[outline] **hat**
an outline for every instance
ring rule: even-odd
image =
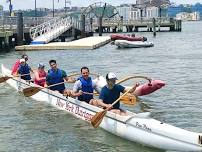
[[[112,72],[109,72],[106,77],[106,79],[117,79],[116,75]]]
[[[25,62],[25,59],[20,59],[20,63]]]
[[[46,66],[42,63],[39,63],[38,66],[38,68],[44,68]]]

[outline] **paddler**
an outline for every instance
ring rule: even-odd
[[[17,75],[17,71],[20,65],[20,59],[18,59],[15,63],[12,68],[12,73],[11,74],[13,75]],[[24,53],[21,57],[21,59],[25,59],[26,63],[28,60],[28,56],[25,54]]]
[[[17,75],[22,75],[24,76],[20,76],[22,80],[23,79],[29,81],[31,80],[31,77],[30,72],[34,73],[33,72],[33,71],[29,65],[27,64],[25,59],[23,58],[21,59],[20,60],[20,64],[17,71]]]
[[[117,84],[116,83],[117,77],[113,72],[109,72],[106,76],[107,85],[104,86],[101,91],[99,98],[100,99],[99,102],[93,104],[97,106],[102,106],[103,102],[106,105],[111,106],[111,104],[119,98],[121,93],[125,93],[127,90],[126,88],[121,85]],[[120,115],[126,115],[126,112],[121,109],[120,106],[120,102],[118,102],[112,107],[110,111]],[[134,94],[134,92],[136,88],[139,84],[137,82],[133,87],[129,92],[129,93]]]
[[[90,103],[93,102],[94,98],[93,100],[93,94],[94,90],[99,93],[100,93],[100,91],[99,87],[98,87],[96,82],[89,76],[90,72],[88,67],[82,67],[80,71],[81,71],[81,75],[75,83],[74,83],[72,95],[74,96],[72,97],[78,97],[78,100],[88,102],[86,103]]]
[[[58,68],[57,69],[57,65],[56,60],[51,60],[50,59],[49,64],[51,68],[52,69],[49,69],[47,74],[45,87],[48,87],[50,85],[61,83],[63,84],[56,85],[49,88],[50,90],[57,91],[61,93],[69,96],[70,94],[71,96],[71,93],[69,89],[65,89],[65,84],[61,82],[64,82],[64,80],[68,82],[75,82],[75,79],[71,78],[72,77],[67,77],[67,75],[65,71]]]
[[[46,73],[44,69],[45,65],[43,63],[39,63],[38,65],[38,69],[34,72],[35,78],[34,79],[34,83],[40,86],[44,87],[46,80],[47,73]]]

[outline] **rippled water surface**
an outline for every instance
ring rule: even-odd
[[[88,66],[91,71],[100,73],[104,75],[110,71],[115,72],[119,78],[134,74],[149,76],[154,79],[160,79],[166,81],[166,86],[160,90],[152,94],[140,98],[140,102],[135,106],[131,106],[123,107],[135,112],[148,111],[152,112],[152,117],[162,121],[191,131],[202,132],[202,39],[201,37],[202,33],[202,22],[187,22],[183,24],[183,32],[167,32],[157,33],[157,37],[153,38],[152,33],[137,33],[137,35],[146,36],[149,41],[153,41],[155,46],[151,48],[122,49],[118,49],[114,46],[109,44],[94,50],[70,50],[40,51],[26,52],[29,56],[29,63],[32,67],[36,67],[39,62],[43,62],[47,65],[46,67],[48,70],[48,61],[51,59],[56,59],[60,68],[64,69],[67,73],[78,72],[82,66]],[[54,108],[47,104],[36,101],[29,98],[25,98],[19,93],[6,84],[0,84],[0,151],[21,151],[32,152],[57,151],[61,152],[66,151],[100,151],[104,152],[113,151],[127,152],[131,151],[138,152],[158,152],[159,150],[147,147],[122,139],[107,132],[101,129],[94,129],[87,123],[64,112]],[[10,68],[15,61],[24,52],[17,52],[11,51],[6,53],[1,51],[0,56],[0,62]],[[135,81],[129,81],[130,85]]]

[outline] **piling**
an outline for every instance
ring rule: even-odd
[[[18,45],[23,45],[23,34],[24,36],[23,29],[23,17],[22,12],[19,12],[17,16],[17,45],[20,46]]]
[[[153,23],[153,36],[156,36],[156,21],[154,17],[152,21]]]
[[[85,15],[83,14],[81,14],[81,37],[84,38],[85,36]]]
[[[102,31],[103,33],[102,28],[102,17],[99,17],[99,36],[102,36]]]

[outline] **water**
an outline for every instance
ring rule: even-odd
[[[38,63],[42,61],[46,64],[48,70],[48,61],[51,59],[56,59],[60,68],[65,70],[69,74],[80,71],[81,66],[88,66],[92,72],[98,72],[105,75],[109,71],[115,72],[119,78],[134,74],[143,75],[156,79],[160,79],[166,81],[166,86],[160,90],[152,94],[140,98],[140,103],[135,106],[130,106],[124,107],[135,112],[150,111],[153,117],[159,120],[173,125],[179,127],[193,131],[202,132],[202,92],[202,72],[201,68],[202,62],[202,29],[202,22],[187,22],[183,24],[183,32],[167,32],[157,33],[157,37],[153,38],[151,33],[137,33],[137,35],[146,36],[149,41],[153,41],[155,46],[151,48],[127,49],[118,49],[110,44],[95,50],[70,50],[48,51],[40,51],[26,52],[29,56],[29,63],[32,67],[36,67]],[[156,152],[161,151],[128,141],[124,140],[101,129],[93,129],[89,124],[78,119],[64,112],[54,108],[47,104],[36,101],[29,98],[26,99],[20,94],[6,84],[0,84],[0,151],[28,151],[32,152],[57,151],[61,152],[66,151],[87,151],[91,152],[96,151],[117,151]],[[16,52],[12,51],[7,53],[0,53],[0,62],[10,68],[17,58],[19,58],[23,52]],[[127,83],[131,84],[134,83],[134,80]]]

